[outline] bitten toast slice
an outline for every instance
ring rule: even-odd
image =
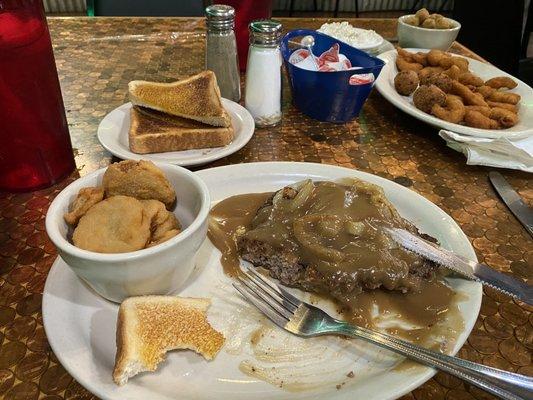
[[[187,349],[194,350],[208,360],[212,360],[220,350],[224,342],[224,338],[222,334],[212,328],[207,319],[206,312],[210,304],[209,299],[195,298],[183,298],[171,296],[142,296],[129,298],[120,305],[117,323],[117,350],[113,378],[116,384],[123,385],[133,376],[143,371],[154,371],[159,363],[163,360],[167,351],[179,349]]]

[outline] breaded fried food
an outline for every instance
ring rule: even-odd
[[[464,117],[464,121],[466,125],[471,127],[485,129],[499,129],[499,124],[497,121],[485,116],[479,112],[475,111],[467,110]]]
[[[507,103],[515,105],[519,103],[521,99],[521,96],[515,93],[503,92],[496,90],[494,90],[487,98],[487,100],[498,102]]]
[[[142,203],[133,197],[117,195],[105,199],[92,206],[80,220],[72,236],[74,245],[82,249],[100,253],[118,253],[136,251],[144,248],[150,239],[150,220],[146,215]]]
[[[469,72],[463,72],[458,76],[458,81],[463,84],[469,86],[473,86],[477,87],[482,86],[484,85],[484,81],[481,78],[474,74]]]
[[[416,107],[421,110],[427,113],[431,113],[432,107],[437,104],[444,106],[446,102],[446,94],[440,89],[434,85],[423,85],[416,90],[413,95],[413,102]]]
[[[409,52],[398,46],[396,49],[398,54],[398,57],[400,57],[404,59],[409,62],[413,62],[413,55],[414,53]]]
[[[502,76],[491,78],[486,81],[469,70],[469,60],[441,50],[433,49],[425,53],[411,53],[399,47],[397,61],[406,72],[403,76],[398,76],[395,80],[395,87],[398,94],[407,95],[412,92],[414,105],[419,109],[440,119],[453,123],[458,123],[482,129],[502,129],[512,127],[519,122],[518,112],[521,96],[506,90],[516,88],[518,83],[510,77]],[[430,14],[424,21],[436,21],[444,17],[437,14]],[[419,82],[417,90],[413,91],[415,81],[413,71],[417,73]],[[411,80],[402,81],[407,75]]]
[[[66,222],[70,225],[75,226],[78,222],[81,217],[94,205],[103,200],[104,194],[104,190],[100,187],[87,187],[80,189],[76,198],[73,202],[71,207],[71,211],[64,214],[64,218]]]
[[[436,29],[436,20],[433,18],[427,18],[421,23],[421,27],[429,29]]]
[[[406,59],[402,57],[398,56],[396,59],[396,65],[399,71],[407,71],[409,70],[414,71],[418,71],[424,68],[425,67],[421,64],[415,62],[411,62]]]
[[[176,218],[170,211],[166,218],[157,225],[156,225],[154,230],[150,241],[148,247],[161,243],[179,234],[181,231],[179,224]]]
[[[451,67],[443,71],[446,75],[450,77],[451,79],[456,80],[458,79],[461,73],[461,70],[456,65],[452,65]]]
[[[141,203],[144,208],[147,218],[153,223],[158,224],[165,219],[167,215],[170,211],[168,211],[163,203],[157,200],[149,199],[151,200],[141,200]]]
[[[517,105],[512,104],[508,103],[495,102],[491,101],[487,101],[488,105],[493,108],[495,107],[500,108],[502,108],[510,111],[516,114],[518,113],[518,109]]]
[[[435,19],[436,23],[436,28],[439,29],[449,29],[453,28],[453,25],[449,19],[444,17],[444,16],[438,14],[434,14],[436,15]]]
[[[453,28],[452,22],[447,18],[442,15],[435,13],[430,15],[426,8],[422,8],[416,12],[416,14],[408,16],[404,19],[404,22],[409,25],[418,26],[429,29],[448,29]]]
[[[440,66],[444,69],[448,69],[449,68],[453,65],[455,65],[451,56],[446,53],[444,53],[444,55],[439,59],[438,64]]]
[[[395,88],[397,92],[401,95],[408,96],[414,92],[418,86],[419,82],[418,76],[416,72],[411,70],[401,71],[395,76],[394,83]]]
[[[479,112],[485,116],[488,117],[490,116],[491,108],[489,107],[482,106],[478,106],[468,105],[470,106],[465,106],[465,110],[475,111]]]
[[[130,160],[126,160],[109,166],[104,174],[102,183],[106,196],[110,196],[121,195],[134,197],[140,200],[144,200],[153,199],[158,200],[165,204],[166,208],[170,209],[176,198],[176,194],[170,183],[161,170],[155,166],[154,162],[143,160],[138,161]]]
[[[147,248],[155,246],[164,242],[176,236],[179,232],[179,231],[174,229],[172,230],[166,230],[159,238],[159,239],[149,242],[147,246]]]
[[[485,85],[481,86],[476,88],[476,92],[479,93],[486,99],[493,93],[495,92],[495,89]]]
[[[431,50],[428,54],[427,58],[430,65],[443,67],[441,68],[445,69],[449,69],[454,65],[458,67],[460,71],[468,72],[468,60],[461,57],[456,56],[452,56],[447,53],[443,52],[439,50]]]
[[[461,71],[468,72],[469,70],[469,61],[466,59],[462,57],[458,56],[452,56],[452,63],[458,67]]]
[[[504,128],[508,128],[513,126],[518,123],[518,115],[506,109],[494,107],[496,108],[492,108],[489,117],[499,122],[500,125]]]
[[[430,16],[429,11],[425,8],[420,8],[415,14],[415,15],[418,19],[420,23],[422,23]]]
[[[432,66],[441,66],[441,60],[446,57],[448,57],[444,51],[435,49],[431,49],[427,54],[427,60],[429,65]]]
[[[505,76],[503,77],[495,77],[490,79],[485,82],[485,86],[486,85],[495,89],[505,88],[509,89],[513,89],[517,86],[517,82],[510,78],[510,77]]]
[[[149,218],[151,222],[150,227],[151,235],[147,247],[151,247],[155,245],[163,242],[180,233],[181,229],[180,225],[174,214],[166,209],[164,204],[156,200],[142,200],[141,202],[144,208],[147,218]]]
[[[418,71],[418,74],[420,81],[421,84],[427,84],[427,79],[428,79],[433,75],[440,73],[444,71],[441,67],[435,67],[427,66],[429,67],[424,67],[422,70]]]
[[[422,52],[418,52],[416,53],[412,53],[412,61],[423,65],[424,67],[428,65],[427,60],[427,53]]]
[[[446,93],[450,92],[452,87],[452,84],[453,80],[447,75],[441,72],[441,73],[434,74],[430,76],[425,80],[425,84],[430,85],[434,85]]]
[[[417,15],[411,15],[406,18],[405,18],[404,22],[407,24],[414,26],[418,26],[420,25],[420,21],[418,17],[415,16]]]
[[[464,117],[465,113],[465,107],[460,97],[453,95],[446,95],[446,103],[444,107],[439,104],[434,104],[431,110],[431,113],[438,118],[452,123],[458,123],[462,121]]]
[[[457,81],[452,81],[451,93],[460,96],[463,100],[464,105],[472,105],[487,106],[487,104],[483,98],[482,94],[472,92],[469,88]]]

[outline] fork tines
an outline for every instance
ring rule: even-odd
[[[294,314],[301,302],[285,290],[269,280],[268,278],[264,277],[252,268],[245,268],[243,272],[242,276],[238,276],[239,284],[233,282],[233,286],[249,301],[267,316],[273,322],[280,327],[284,328]]]

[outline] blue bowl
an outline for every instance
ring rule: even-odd
[[[288,32],[281,41],[281,51],[288,73],[294,103],[298,109],[308,116],[321,121],[343,123],[357,117],[373,86],[384,64],[382,60],[371,56],[364,52],[329,36],[313,30],[305,30],[301,29]],[[328,50],[337,42],[340,47],[340,52],[346,56],[354,67],[362,67],[362,69],[345,71],[327,72],[310,71],[295,66],[289,62],[289,58],[294,49],[289,49],[289,39],[309,35],[314,36],[315,42],[313,53],[317,56]],[[351,84],[350,79],[353,75],[366,74],[374,74],[374,82],[361,84]]]

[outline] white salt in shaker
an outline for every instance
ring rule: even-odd
[[[260,20],[251,22],[249,26],[250,34],[250,43],[246,75],[245,106],[254,118],[257,127],[263,127],[277,125],[281,120],[281,68],[282,60],[279,48],[282,26],[279,22],[272,20]]]

